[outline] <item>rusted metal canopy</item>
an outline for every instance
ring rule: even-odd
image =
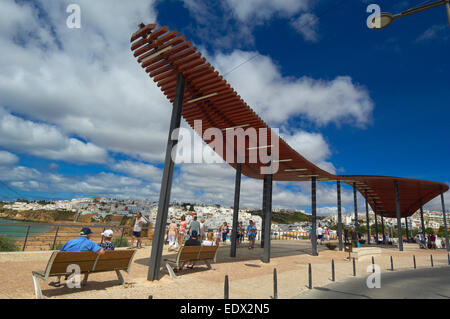
[[[140,28],[131,37],[131,48],[137,60],[170,101],[174,100],[177,74],[182,73],[186,80],[186,85],[182,115],[193,129],[195,120],[202,120],[202,132],[196,132],[202,135],[208,128],[218,128],[223,130],[223,149],[213,149],[233,167],[236,168],[237,154],[235,138],[226,137],[227,128],[242,127],[256,129],[257,138],[246,137],[246,145],[254,145],[261,148],[272,145],[271,135],[265,136],[266,142],[264,146],[260,144],[260,129],[271,131],[270,127],[245,103],[237,93],[202,56],[192,44],[176,31],[170,31],[166,25],[158,28],[153,23]],[[376,199],[377,209],[383,216],[395,216],[394,180],[398,180],[402,216],[409,216],[420,207],[420,201],[424,204],[439,194],[441,189],[445,192],[449,187],[445,184],[404,178],[367,176],[340,176],[329,173],[310,162],[293,149],[279,137],[279,167],[277,172],[273,174],[273,181],[306,181],[314,177],[319,181],[328,181],[341,180],[350,184],[357,181],[357,188],[363,196],[366,188],[369,192],[369,202],[373,209]],[[261,168],[268,165],[258,157],[254,164],[246,160],[242,165],[242,174],[255,179],[264,179]],[[248,159],[251,151],[247,149],[244,156]],[[272,138],[278,137],[272,132]],[[210,140],[204,141],[209,144]],[[231,162],[226,160],[232,158]]]

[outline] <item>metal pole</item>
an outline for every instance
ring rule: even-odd
[[[377,211],[376,202],[374,202],[374,210],[375,222],[375,226],[376,238],[375,243],[378,244],[378,239],[379,235],[378,230],[378,220]]]
[[[224,299],[229,299],[229,286],[228,275],[225,276],[224,289]]]
[[[386,242],[385,228],[384,225],[384,218],[381,214],[382,233],[383,243],[384,245]]]
[[[425,248],[427,247],[426,234],[424,220],[423,211],[422,200],[420,204],[420,209],[421,223],[423,239],[424,239]]]
[[[265,220],[264,241],[264,253],[263,262],[268,263],[270,262],[270,252],[271,230],[272,208],[272,174],[267,174],[265,177],[264,189],[265,197],[265,211],[262,212],[265,216]]]
[[[355,259],[353,256],[353,276],[356,276],[356,268]]]
[[[277,286],[277,275],[276,268],[274,268],[273,277],[274,290],[274,294],[273,299],[278,299]]]
[[[408,244],[409,241],[409,230],[408,223],[408,219],[407,217],[403,218],[405,219],[406,233],[406,240]]]
[[[160,268],[162,260],[162,253],[164,242],[165,229],[167,221],[171,190],[174,167],[174,162],[172,156],[172,151],[178,142],[178,129],[180,126],[185,87],[186,81],[180,72],[177,76],[176,90],[174,99],[168,139],[163,173],[158,208],[158,212],[155,227],[155,231],[153,239],[149,270],[147,279],[150,281],[159,280]]]
[[[236,257],[236,249],[237,235],[236,237],[237,232],[239,213],[240,190],[241,180],[241,163],[237,163],[236,171],[235,188],[234,200],[233,215],[232,231],[231,242],[230,257]]]
[[[356,184],[354,181],[353,185],[354,203],[354,210],[355,226],[355,230],[357,234],[359,230],[358,219],[357,201],[357,195]]]
[[[264,248],[265,238],[265,233],[266,223],[265,214],[266,208],[265,206],[267,201],[266,198],[267,195],[265,190],[266,190],[267,185],[266,187],[267,180],[264,177],[263,184],[263,193],[262,208],[262,212],[261,217],[262,215],[261,234],[260,247],[263,248]]]
[[[27,229],[26,236],[24,242],[23,248],[22,251],[25,251],[27,240],[29,235],[29,231],[31,226],[28,226]]]
[[[447,251],[450,251],[449,242],[448,229],[447,227],[446,212],[444,198],[442,188],[441,190],[441,200],[443,216],[444,225],[446,242],[446,247]],[[448,2],[447,5],[448,7]]]
[[[56,231],[53,243],[52,250],[54,250],[55,246],[58,233],[60,227],[58,226],[56,230]]]
[[[433,258],[432,253],[430,256],[431,267],[434,267]]]
[[[341,252],[344,248],[343,246],[342,235],[342,226],[341,199],[341,183],[339,179],[337,182],[337,193],[338,213],[338,226],[337,233],[339,244],[339,249]]]
[[[366,214],[367,232],[367,244],[370,244],[370,229],[369,216],[368,199],[367,190],[365,190],[365,198]]]
[[[309,284],[308,288],[311,289],[312,289],[312,270],[310,262],[308,265],[308,276]]]
[[[393,260],[392,256],[390,256],[391,267],[391,271],[394,271],[394,267]]]
[[[394,190],[395,194],[396,210],[397,221],[398,239],[399,251],[403,251],[402,233],[401,220],[401,215],[399,198],[398,183],[397,181],[394,181]]]
[[[413,255],[413,259],[414,269],[416,269],[416,260],[415,255]]]
[[[318,256],[317,243],[316,221],[316,177],[312,177],[311,180],[311,189],[312,209],[311,207],[312,213],[312,230],[311,235],[312,251],[312,255],[314,256]]]
[[[374,274],[375,270],[375,266],[374,266],[375,264],[374,260],[374,256],[372,256],[372,271]]]
[[[335,279],[335,268],[334,259],[332,259],[332,280],[334,283]]]

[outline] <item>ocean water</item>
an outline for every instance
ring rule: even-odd
[[[29,233],[29,236],[37,235],[51,230],[51,226],[42,225],[38,223],[32,222],[24,222],[4,219],[0,219],[0,224],[11,224],[9,225],[0,225],[0,235],[10,237],[16,239],[21,239],[25,238],[27,231],[27,226],[14,226],[14,224],[22,223],[26,223],[31,225]]]

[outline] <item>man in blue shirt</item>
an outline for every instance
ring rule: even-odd
[[[76,239],[69,240],[61,249],[62,252],[67,251],[91,251],[97,254],[102,255],[105,253],[104,249],[91,240],[90,240],[92,232],[89,228],[83,228],[80,233],[80,237]],[[88,274],[85,274],[83,280],[81,284],[85,285],[87,284]],[[55,283],[51,283],[56,286],[60,286],[60,278],[59,277]]]

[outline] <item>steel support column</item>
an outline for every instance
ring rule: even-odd
[[[355,230],[358,234],[359,229],[358,220],[357,200],[357,195],[356,184],[354,181],[353,185],[354,203],[354,210],[355,226]]]
[[[405,219],[406,235],[406,239],[408,243],[409,241],[409,237],[410,239],[409,232],[408,219],[407,217],[403,218]]]
[[[264,250],[263,263],[270,263],[270,250],[271,246],[270,242],[271,238],[271,231],[272,209],[272,181],[273,177],[272,174],[267,174],[264,179],[265,183],[264,182],[265,204],[265,211],[262,212],[265,216],[264,242]]]
[[[314,256],[318,256],[317,244],[316,217],[316,177],[312,177],[311,180],[311,198],[312,202],[311,206],[312,218],[312,227],[311,235],[312,251],[312,255]]]
[[[383,244],[387,243],[386,242],[385,227],[384,222],[384,218],[381,214],[381,220],[382,232]]]
[[[374,209],[375,225],[375,231],[376,235],[375,244],[378,244],[378,235],[379,237],[378,228],[378,222],[377,209],[376,202],[374,202]]]
[[[425,244],[426,244],[426,234],[424,220],[423,210],[422,201],[420,203],[420,211],[421,221],[422,233]]]
[[[345,248],[343,247],[342,232],[342,226],[341,199],[341,184],[339,180],[337,182],[337,194],[338,214],[338,224],[337,233],[339,246],[339,250],[341,251]]]
[[[264,248],[265,238],[266,218],[265,220],[266,202],[267,202],[266,197],[267,196],[266,192],[267,184],[266,186],[267,181],[264,177],[263,182],[263,190],[262,209],[261,217],[262,219],[261,228],[261,232],[260,247],[263,248]]]
[[[165,159],[164,168],[158,205],[158,212],[156,220],[154,237],[153,238],[149,269],[147,279],[151,281],[159,280],[160,269],[162,260],[162,253],[164,242],[164,238],[167,221],[171,190],[174,166],[174,162],[172,156],[172,152],[178,141],[178,129],[180,126],[185,87],[185,79],[180,72],[177,76],[176,89],[172,112]]]
[[[240,190],[241,180],[241,167],[242,169],[241,163],[237,163],[236,169],[235,188],[234,201],[233,212],[232,233],[231,240],[230,257],[236,257],[236,249],[237,235],[236,237],[237,232],[239,215]]]
[[[398,237],[398,241],[399,251],[403,251],[402,233],[401,220],[401,211],[399,198],[398,183],[397,181],[394,181],[394,189],[395,195],[396,209],[397,225]]]
[[[449,242],[448,232],[447,223],[446,214],[445,203],[442,188],[441,190],[441,199],[442,209],[444,225],[446,241],[446,247],[447,251],[450,251]]]
[[[368,197],[367,190],[365,190],[365,201],[366,215],[367,233],[367,244],[370,244],[370,229],[369,216],[369,212]]]

